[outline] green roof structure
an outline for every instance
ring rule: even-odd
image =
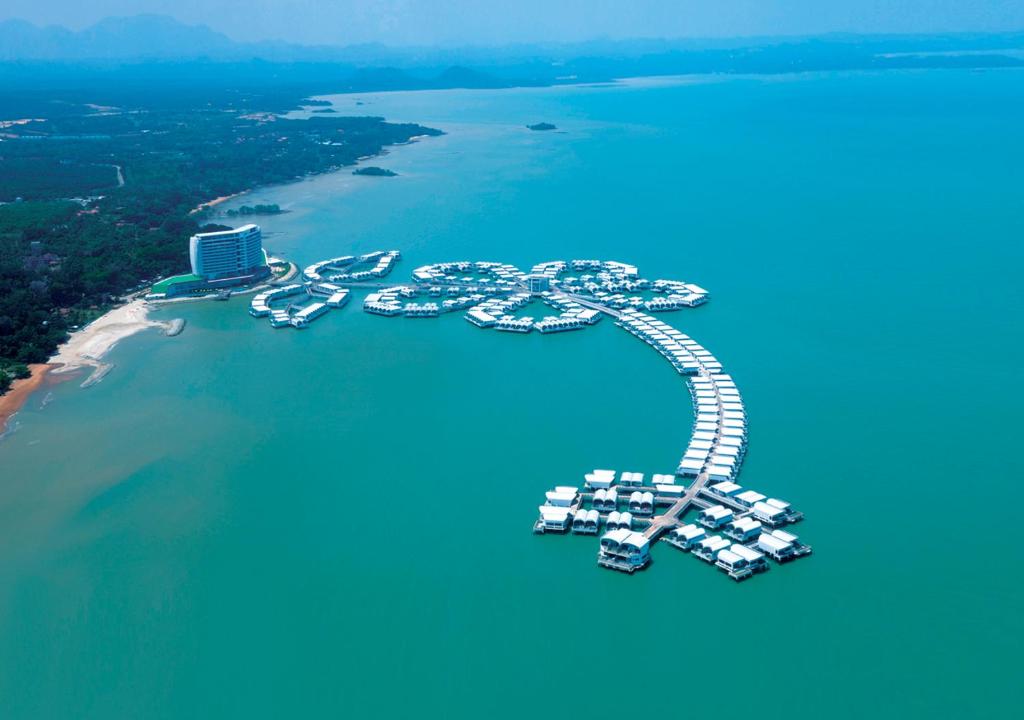
[[[190,273],[166,278],[152,285],[152,293],[167,293],[173,285],[184,283],[196,282],[205,280],[202,276]]]

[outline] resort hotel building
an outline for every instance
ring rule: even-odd
[[[168,278],[155,284],[152,289],[152,296],[165,297],[204,293],[241,285],[249,285],[267,278],[271,273],[262,245],[262,234],[259,225],[250,224],[231,230],[195,234],[189,240],[189,253],[192,273]]]

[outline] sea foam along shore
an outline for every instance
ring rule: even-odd
[[[148,328],[158,327],[167,330],[171,323],[154,321],[148,318],[149,307],[144,300],[135,299],[110,311],[71,335],[49,362],[57,368],[51,372],[56,376],[91,366],[93,371],[82,385],[87,386],[101,379],[112,366],[102,363],[102,358],[121,340]]]

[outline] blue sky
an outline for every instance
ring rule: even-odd
[[[505,0],[485,2],[470,0],[87,0],[4,0],[0,5],[0,19],[21,18],[40,24],[59,24],[78,29],[107,16],[150,12],[170,15],[184,22],[206,24],[237,39],[279,39],[302,43],[341,44],[380,42],[392,45],[426,44],[431,45],[488,44],[533,41],[575,41],[595,38],[678,37],[718,37],[760,35],[814,34],[828,32],[926,32],[1024,30],[1024,0]]]

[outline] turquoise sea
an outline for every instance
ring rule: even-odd
[[[456,314],[433,321],[370,317],[355,304],[296,333],[248,317],[246,299],[179,305],[156,314],[189,322],[177,339],[146,333],[122,342],[110,356],[117,368],[91,389],[67,382],[33,398],[0,445],[0,718],[469,718],[696,716],[755,713],[758,718],[1000,718],[1020,713],[1024,618],[1020,415],[1024,400],[1024,132],[1024,73],[998,70],[654,79],[598,87],[379,94],[336,98],[339,110],[420,122],[448,132],[372,161],[401,173],[390,179],[334,174],[257,192],[243,200],[281,203],[290,213],[261,219],[269,249],[304,263],[334,255],[398,248],[404,255],[394,278],[428,262],[470,258],[530,264],[547,259],[597,256],[637,263],[648,276],[685,279],[710,289],[711,303],[666,318],[712,350],[736,379],[749,409],[751,444],[740,483],[791,501],[808,516],[798,529],[816,554],[740,584],[662,543],[649,570],[630,577],[597,568],[595,538],[535,536],[529,532],[545,489],[576,483],[593,467],[670,473],[690,434],[691,408],[685,386],[666,362],[608,321],[583,333],[521,337],[477,330]],[[560,132],[530,132],[525,124],[556,123]]]

